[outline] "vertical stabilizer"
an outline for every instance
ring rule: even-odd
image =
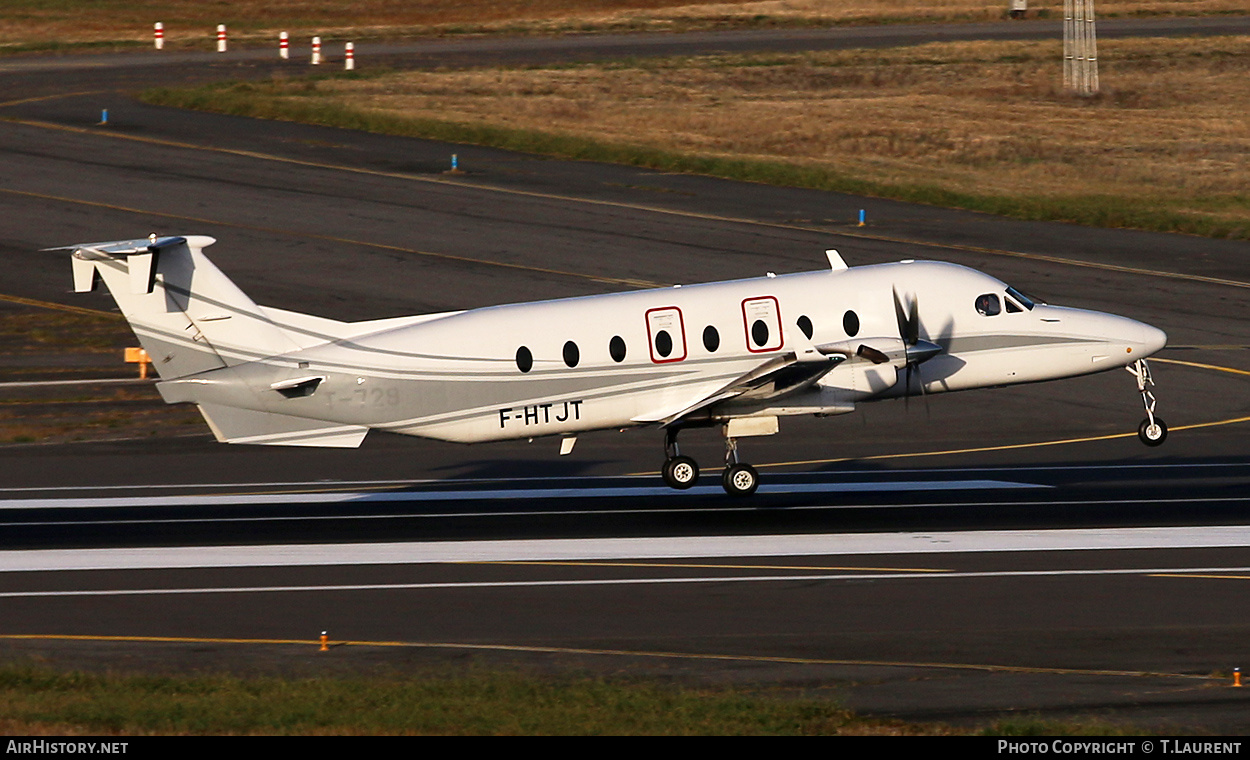
[[[203,255],[202,249],[216,241],[208,236],[187,236],[73,245],[75,290],[92,290],[98,281],[104,282],[162,377],[175,378],[225,366],[232,366],[296,350],[298,346],[261,309]]]

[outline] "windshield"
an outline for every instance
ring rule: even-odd
[[[1017,301],[1020,305],[1029,310],[1033,309],[1035,305],[1034,301],[1026,296],[1022,293],[1014,288],[1009,286],[1006,290],[1007,294]]]

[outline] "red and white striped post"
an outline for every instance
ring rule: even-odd
[[[321,62],[321,41],[320,37],[312,37],[312,50],[311,65],[319,65]]]
[[[347,42],[345,45],[345,60],[344,62],[345,70],[354,70],[355,66],[354,55],[354,42]]]
[[[280,33],[279,39],[280,57],[284,60],[289,59],[289,39],[288,34],[285,30]]]
[[[222,53],[227,52],[227,40],[226,25],[217,25],[217,52]]]
[[[164,45],[164,28],[162,22],[156,22],[154,25],[154,45],[156,50],[162,50]]]

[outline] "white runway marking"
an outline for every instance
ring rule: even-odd
[[[1000,571],[927,573],[857,573],[743,576],[696,576],[596,579],[446,582],[375,584],[168,588],[149,588],[0,592],[0,598],[78,597],[137,595],[141,596],[228,593],[268,593],[418,590],[489,588],[647,585],[705,583],[735,583],[836,581],[945,579],[1118,575],[1136,576],[1165,574],[1171,577],[1193,574],[1222,574],[1250,572],[1250,567],[1196,567],[1192,568],[1132,568],[1037,571]]]
[[[469,479],[318,480],[250,482],[186,483],[70,486],[52,484],[28,487],[0,488],[0,495],[36,492],[193,490],[228,490],[276,488],[294,488],[310,490],[338,488],[375,489],[423,486],[464,487],[476,484],[499,483],[498,479]],[[1085,472],[1150,471],[1243,468],[1250,467],[1250,460],[1243,462],[1210,462],[1180,463],[1152,462],[1136,464],[1106,464],[1022,465],[1003,467],[902,468],[889,470],[885,477],[897,477],[917,474],[932,475],[936,474],[951,475],[959,473],[997,473],[997,478],[1004,478],[1008,472],[1014,478],[1026,473],[1059,471],[1066,472]],[[581,483],[593,482],[636,481],[632,476],[588,476],[572,479]],[[551,477],[521,478],[509,477],[509,483],[550,482]],[[863,474],[852,470],[825,473],[830,477],[852,477]],[[781,479],[787,475],[772,475],[767,486],[786,485]]]
[[[244,567],[279,567],[476,562],[602,560],[907,554],[1078,550],[1250,547],[1250,526],[1201,527],[890,533],[740,536],[456,541],[350,544],[162,547],[67,550],[0,550],[0,572],[30,572],[71,570],[138,570]]]
[[[425,491],[415,490],[368,492],[355,491],[192,495],[159,496],[10,499],[0,500],[0,510],[25,509],[76,509],[99,508],[284,504],[453,501],[535,499],[578,499],[612,497],[637,497],[674,496],[676,492],[665,486],[632,486],[634,487],[434,490]],[[892,492],[1052,488],[1044,485],[1006,481],[970,480],[868,481],[862,482],[771,484],[760,486],[760,494]],[[709,485],[696,487],[680,493],[689,494],[724,495],[720,486]]]

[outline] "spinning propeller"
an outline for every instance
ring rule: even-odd
[[[919,338],[918,298],[913,294],[907,311],[905,311],[897,290],[893,289],[894,304],[900,337],[905,347],[904,379],[905,383],[905,405],[910,396],[913,372],[920,364],[943,352],[943,348],[939,345]],[[925,395],[924,385],[921,381],[920,386],[921,396]]]

